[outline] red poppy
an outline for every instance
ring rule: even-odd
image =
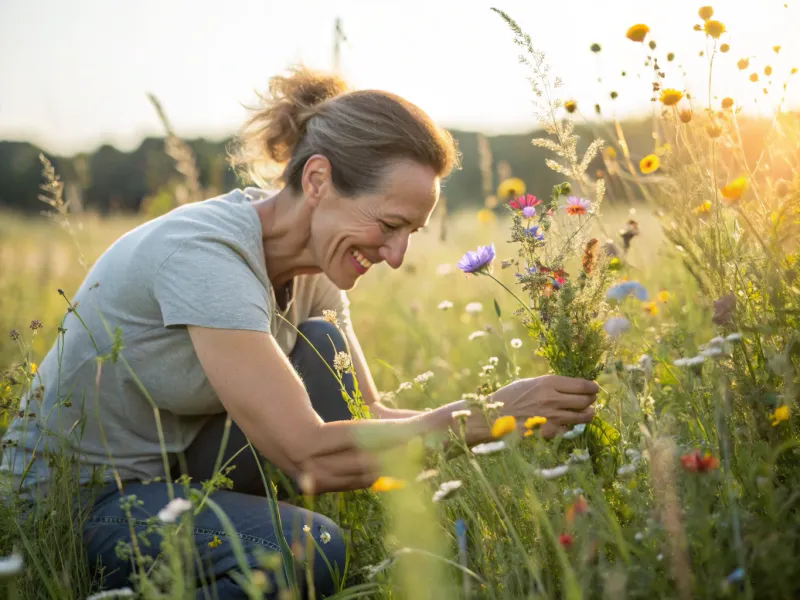
[[[680,460],[684,469],[691,472],[706,472],[719,467],[719,461],[709,453],[702,455],[699,450],[695,450],[680,457]]]
[[[534,207],[542,203],[542,201],[538,199],[534,196],[530,194],[526,194],[525,196],[520,196],[513,200],[509,201],[509,206],[517,210],[521,210],[527,206]]]
[[[559,536],[559,543],[564,547],[570,547],[573,543],[574,539],[573,536],[567,533],[564,533]]]

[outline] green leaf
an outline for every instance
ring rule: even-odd
[[[494,308],[498,318],[501,318],[501,310],[498,303],[496,299],[493,300],[494,304]]]

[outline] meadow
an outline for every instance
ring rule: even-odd
[[[573,130],[578,99],[558,99],[558,86],[525,33],[507,21],[529,69],[547,139],[533,142],[553,151],[552,167],[565,181],[549,190],[504,174],[480,211],[437,212],[428,228],[415,236],[402,269],[374,268],[351,295],[353,321],[386,404],[423,410],[463,397],[491,423],[497,441],[472,448],[462,445],[458,418],[447,437],[417,440],[384,456],[385,474],[367,491],[291,499],[332,516],[349,534],[349,564],[336,598],[795,598],[800,596],[799,432],[795,414],[800,380],[800,296],[798,235],[800,227],[800,120],[796,113],[778,111],[758,161],[748,161],[737,134],[738,99],[696,98],[659,84],[667,58],[647,46],[647,27],[638,24],[627,32],[631,44],[641,44],[653,81],[654,146],[652,154],[633,158],[618,127],[579,156]],[[65,210],[52,221],[4,215],[0,223],[0,331],[14,331],[0,346],[0,365],[7,369],[0,392],[5,422],[19,410],[19,398],[35,385],[35,364],[57,338],[66,300],[82,280],[86,264],[145,217],[72,216]],[[17,506],[5,506],[0,516],[0,588],[15,598],[84,598],[99,591],[61,508],[70,488],[65,477],[36,513],[18,521]],[[595,379],[602,389],[594,422],[548,441],[537,434],[541,423],[508,424],[489,400],[492,392],[512,380],[551,372]],[[193,598],[191,568],[195,552],[180,527],[161,524],[164,535],[164,563],[143,567],[133,589],[102,597]],[[241,569],[251,598],[263,597],[269,571],[277,572],[283,598],[296,598],[289,583],[296,577],[286,547],[283,559],[263,555],[260,570]],[[702,8],[697,23],[713,57],[727,54],[724,25]],[[493,259],[458,265],[466,251],[494,244]],[[607,187],[643,201],[603,203]],[[604,158],[604,173],[586,173],[586,166],[597,152]],[[309,534],[309,544],[325,543]]]

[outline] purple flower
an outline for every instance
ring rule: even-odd
[[[531,218],[536,214],[536,210],[535,207],[531,206],[525,206],[522,210],[522,215],[526,218]]]
[[[533,238],[538,241],[544,241],[544,235],[540,230],[540,226],[531,226],[525,230],[526,235]]]
[[[460,260],[456,266],[465,273],[475,273],[480,272],[491,267],[491,263],[495,256],[495,249],[493,244],[486,246],[478,246],[477,251],[468,251]]]

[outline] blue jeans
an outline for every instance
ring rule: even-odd
[[[125,481],[122,495],[114,483],[100,491],[93,501],[83,529],[83,537],[90,565],[100,562],[105,568],[103,585],[107,588],[125,587],[134,571],[130,559],[120,559],[115,551],[118,541],[131,543],[131,526],[139,538],[145,537],[148,544],[139,544],[141,553],[155,558],[160,552],[160,533],[149,531],[146,519],[155,515],[169,503],[167,484],[159,482],[146,484],[136,481]],[[244,549],[250,568],[259,568],[253,551],[279,552],[278,540],[271,516],[272,501],[264,488],[256,460],[251,450],[247,448],[229,463],[236,467],[227,475],[233,482],[232,490],[219,490],[209,496],[229,518]],[[325,421],[348,420],[350,412],[340,393],[339,384],[317,354],[321,354],[327,363],[332,364],[335,352],[346,349],[341,335],[335,327],[317,318],[299,325],[299,329],[316,351],[300,336],[289,358],[303,380],[314,408]],[[193,518],[193,538],[201,561],[206,590],[198,589],[197,598],[247,598],[246,594],[228,574],[239,569],[228,535],[213,511],[206,508]],[[343,533],[339,527],[326,517],[283,502],[277,502],[284,536],[289,547],[307,548],[303,525],[310,525],[310,531],[331,567],[344,574],[346,551]],[[223,414],[211,418],[185,453],[185,472],[196,482],[210,479],[220,447],[227,414]],[[326,562],[316,549],[311,568],[317,597],[336,593],[334,579]],[[223,455],[223,464],[248,442],[236,423],[231,423],[228,442]],[[140,504],[131,507],[130,520],[119,503],[127,495],[135,495]],[[348,375],[342,380],[349,393],[353,391],[352,377]],[[175,484],[173,488],[176,496],[185,497],[183,486]],[[326,530],[331,540],[322,544],[319,533]],[[306,574],[302,573],[295,579],[304,587]],[[191,488],[200,489],[201,484],[192,482]],[[275,592],[266,598],[278,597]]]

